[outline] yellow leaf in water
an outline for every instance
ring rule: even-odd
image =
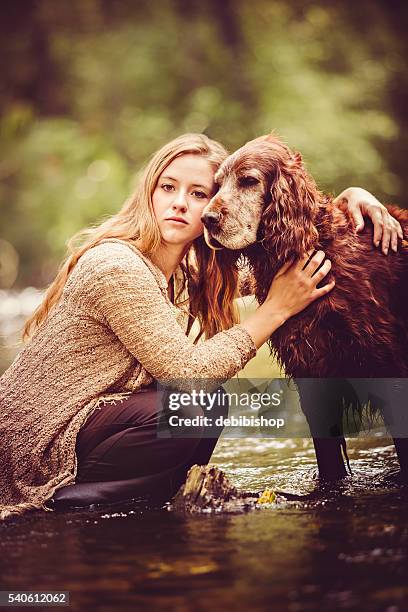
[[[276,501],[276,495],[274,491],[270,489],[265,489],[257,501],[258,504],[262,504],[273,503]]]

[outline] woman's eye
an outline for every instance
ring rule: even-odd
[[[162,184],[161,187],[166,191],[172,191],[174,188],[175,187],[171,184]]]
[[[201,191],[194,191],[193,194],[196,197],[200,199],[208,199],[208,197],[206,193]]]

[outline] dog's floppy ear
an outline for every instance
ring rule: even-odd
[[[265,209],[262,218],[261,226],[263,231],[263,244],[266,250],[275,254],[279,261],[285,261],[292,257],[300,257],[316,246],[318,239],[318,233],[313,221],[313,214],[317,207],[317,200],[319,193],[314,182],[304,169],[300,153],[292,153],[286,146],[279,143],[280,147],[276,147],[271,154],[271,169],[272,181],[270,189],[271,200]],[[276,139],[272,134],[265,139],[276,144]]]

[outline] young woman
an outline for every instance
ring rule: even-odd
[[[214,173],[227,154],[222,146],[203,135],[186,134],[168,143],[151,158],[136,192],[117,213],[97,227],[82,231],[83,246],[71,247],[71,253],[45,295],[44,300],[25,326],[24,338],[29,341],[0,380],[0,463],[3,472],[0,481],[0,519],[32,509],[68,504],[78,505],[157,495],[168,500],[180,486],[190,465],[207,463],[217,440],[190,436],[187,427],[180,438],[157,435],[163,397],[153,384],[156,379],[229,379],[244,366],[279,325],[333,288],[334,283],[316,288],[331,267],[328,260],[316,272],[324,258],[323,252],[285,266],[273,281],[266,302],[243,323],[239,324],[233,301],[237,294],[238,272],[234,267],[224,267],[203,242],[201,212],[215,192]],[[352,190],[342,196],[358,217],[364,207],[370,208],[373,222],[383,206],[365,191],[363,199]],[[206,339],[198,343],[190,342],[185,333],[196,318]],[[383,234],[383,248],[395,243],[397,226],[387,217],[387,229]],[[183,408],[183,415],[195,416],[202,410],[193,405]],[[375,240],[381,238],[376,225]]]

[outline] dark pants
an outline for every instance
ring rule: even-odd
[[[60,488],[49,503],[50,507],[84,506],[95,503],[109,503],[130,499],[137,499],[162,503],[173,496],[184,481],[191,465],[208,463],[222,429],[211,430],[211,438],[203,438],[203,428],[199,426],[167,429],[163,427],[164,418],[163,411],[164,393],[150,387],[131,395],[123,401],[105,405],[93,412],[79,432],[76,444],[78,466],[75,484]],[[202,406],[190,405],[177,410],[178,417],[191,418],[204,415]],[[212,416],[226,415],[228,407],[219,406],[212,412]]]

